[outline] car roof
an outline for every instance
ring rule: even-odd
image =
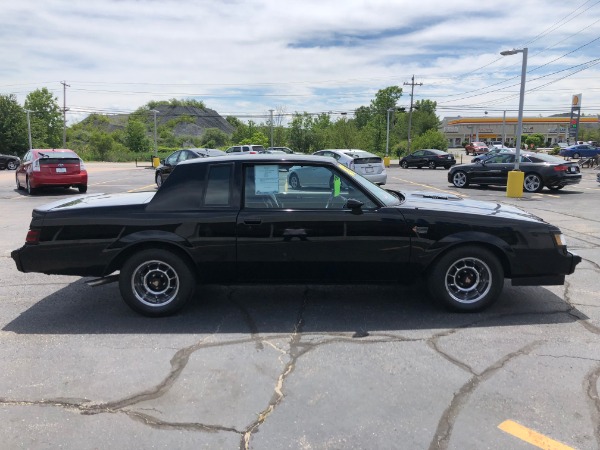
[[[282,153],[275,154],[255,154],[251,155],[243,154],[228,154],[223,156],[218,159],[218,163],[229,162],[238,162],[238,161],[254,163],[254,162],[273,163],[281,162],[284,163],[313,163],[317,162],[322,163],[326,163],[330,165],[337,165],[337,162],[331,158],[327,157],[312,155],[302,155]],[[217,159],[209,158],[202,158],[198,159],[193,159],[184,161],[178,164],[200,164],[215,163]]]

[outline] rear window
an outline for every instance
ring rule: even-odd
[[[40,165],[55,164],[80,164],[80,159],[76,155],[72,153],[62,152],[53,152],[49,153],[38,153],[38,158]]]
[[[382,159],[379,157],[366,157],[362,158],[355,158],[354,161],[355,164],[378,164],[382,162]]]

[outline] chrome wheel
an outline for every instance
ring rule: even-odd
[[[466,173],[462,171],[458,171],[452,176],[452,181],[455,186],[460,188],[468,186],[468,181]]]
[[[150,306],[160,306],[168,304],[175,299],[179,290],[179,278],[173,267],[163,261],[155,260],[151,260],[140,264],[134,271],[131,278],[131,286],[134,294],[139,301],[144,304]]]
[[[432,169],[436,169],[436,163],[434,161],[430,161],[428,165],[429,168]]]
[[[468,257],[457,260],[448,268],[445,278],[445,287],[448,294],[454,301],[463,304],[469,304],[478,302],[484,298],[489,292],[491,288],[493,279],[491,270],[487,264],[481,259]]]
[[[542,180],[538,175],[534,174],[527,174],[524,179],[524,189],[528,192],[538,192],[542,190],[543,186]]]
[[[15,170],[17,167],[17,163],[14,161],[9,161],[7,164],[7,168],[10,170]]]
[[[402,161],[401,166],[402,168],[406,169],[408,168],[408,164],[407,161]]]
[[[302,186],[300,186],[300,182],[298,177],[296,174],[292,173],[289,178],[289,185],[291,189],[298,189]]]

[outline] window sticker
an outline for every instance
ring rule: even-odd
[[[333,193],[334,197],[338,197],[340,195],[341,187],[341,180],[339,176],[338,175],[334,175],[334,182],[333,180],[334,191]]]
[[[254,167],[255,173],[255,194],[257,195],[279,193],[279,171],[277,165],[262,165]]]

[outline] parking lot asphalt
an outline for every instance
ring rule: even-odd
[[[388,187],[404,190],[430,190],[519,206],[562,228],[570,248],[584,259],[563,287],[512,287],[508,281],[499,301],[485,312],[473,314],[446,313],[426,296],[424,286],[262,285],[204,286],[194,303],[178,316],[152,320],[135,314],[124,305],[115,283],[92,288],[82,278],[19,273],[9,253],[23,244],[33,207],[79,193],[75,190],[50,190],[31,197],[15,189],[14,171],[0,171],[0,302],[0,354],[3,369],[0,381],[0,448],[55,449],[137,448],[278,449],[533,449],[600,449],[600,189],[594,169],[584,168],[582,183],[557,192],[525,193],[521,199],[506,198],[505,188],[458,189],[447,183],[445,169],[400,169],[395,160],[388,170]],[[155,190],[153,169],[129,163],[88,163],[89,194]]]

